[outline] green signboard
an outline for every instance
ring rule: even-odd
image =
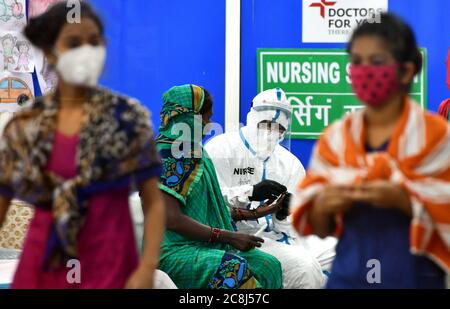
[[[347,113],[363,107],[362,103],[357,98],[352,90],[348,74],[349,70],[349,60],[348,55],[344,49],[257,49],[257,58],[258,93],[265,90],[278,87],[284,90],[293,108],[292,127],[292,138],[307,139],[316,139],[327,126]],[[411,91],[411,97],[419,103],[422,107],[426,108],[427,89],[426,80],[427,65],[426,60],[426,49],[421,49],[423,60],[423,69],[414,79]]]

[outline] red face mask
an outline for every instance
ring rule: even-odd
[[[357,97],[366,104],[372,106],[378,106],[399,89],[399,83],[397,77],[397,70],[398,66],[396,63],[392,65],[350,65],[350,76],[352,87]]]

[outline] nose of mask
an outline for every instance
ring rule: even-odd
[[[64,81],[70,84],[81,86],[87,86],[91,87],[96,86],[103,69],[106,55],[106,49],[102,46],[95,46],[85,45],[62,53],[58,58],[56,69]]]

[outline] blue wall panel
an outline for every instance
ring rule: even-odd
[[[156,128],[159,124],[159,114],[162,104],[162,93],[173,85],[192,83],[203,86],[211,92],[214,100],[214,121],[224,123],[225,40],[225,0],[90,0],[105,21],[108,50],[107,67],[101,83],[118,91],[136,97],[154,113],[152,118]]]

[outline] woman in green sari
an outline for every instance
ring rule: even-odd
[[[167,210],[167,229],[162,246],[160,269],[166,272],[179,288],[281,288],[282,276],[280,262],[275,258],[254,248],[261,246],[262,238],[235,232],[232,223],[230,213],[224,202],[212,162],[202,147],[203,127],[208,123],[212,113],[212,101],[207,91],[196,85],[184,85],[171,88],[163,96],[164,104],[161,113],[160,135],[157,139],[157,148],[163,162],[163,169],[160,188],[164,194]]]

